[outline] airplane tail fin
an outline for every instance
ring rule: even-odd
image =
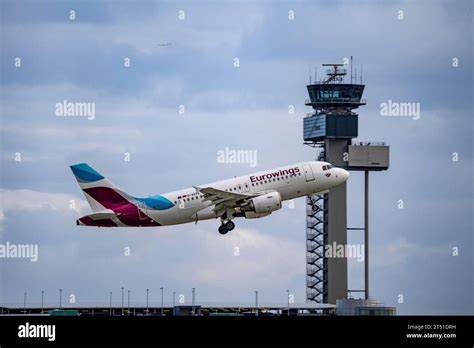
[[[82,163],[78,164],[72,165],[70,167],[89,204],[94,212],[100,212],[106,209],[113,209],[114,207],[121,206],[125,204],[129,204],[131,200],[131,196],[115,186],[111,181],[106,178],[86,163]]]

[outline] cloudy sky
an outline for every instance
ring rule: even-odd
[[[192,286],[197,289],[197,302],[253,302],[254,290],[260,291],[260,302],[286,303],[286,288],[294,294],[296,303],[305,301],[305,198],[263,220],[237,220],[237,229],[223,237],[217,233],[218,221],[157,228],[96,229],[75,226],[75,220],[90,211],[68,166],[82,161],[90,164],[124,190],[142,197],[314,158],[317,152],[302,143],[303,116],[312,110],[305,106],[309,70],[328,62],[339,62],[353,54],[359,72],[362,64],[367,105],[360,109],[359,140],[386,141],[391,147],[391,170],[371,175],[371,293],[378,301],[395,306],[400,314],[436,314],[473,313],[473,156],[472,1],[425,1],[334,1],[330,2],[298,1],[272,3],[268,1],[141,2],[123,1],[1,1],[0,241],[4,243],[39,244],[39,260],[0,259],[0,303],[22,303],[26,291],[29,303],[38,303],[44,289],[46,302],[57,303],[59,287],[79,304],[106,303],[111,290],[116,303],[120,302],[120,287],[131,291],[132,302],[144,302],[147,287],[152,302],[160,302],[159,287],[165,287],[165,301],[171,301],[173,291],[189,300]],[[353,172],[348,185],[349,227],[361,227],[363,216],[363,176]],[[421,103],[421,118],[380,116],[380,104],[388,101]],[[64,101],[95,103],[95,118],[55,116],[55,105]],[[225,148],[258,151],[258,165],[217,163],[217,152]],[[363,264],[350,259],[349,288],[363,288]],[[360,232],[350,232],[349,242],[362,243]]]

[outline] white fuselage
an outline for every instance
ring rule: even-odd
[[[350,174],[343,169],[332,167],[330,163],[310,161],[259,172],[253,174],[240,176],[203,185],[199,185],[200,188],[209,187],[229,192],[247,194],[257,194],[275,191],[279,192],[282,201],[289,200],[311,194],[320,193],[345,182]],[[163,225],[171,225],[216,218],[218,217],[213,210],[214,205],[203,197],[203,196],[195,187],[189,188],[161,195],[174,203],[174,207],[163,211],[156,211],[146,210],[149,217],[158,221]]]

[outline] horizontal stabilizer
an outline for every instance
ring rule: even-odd
[[[89,217],[93,220],[99,220],[111,218],[112,217],[117,215],[110,209],[106,209],[104,210],[99,211],[89,214],[88,217]]]

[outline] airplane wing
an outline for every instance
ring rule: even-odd
[[[196,190],[204,195],[204,201],[209,201],[215,206],[213,210],[215,212],[219,215],[223,214],[228,207],[232,207],[236,206],[238,201],[244,200],[250,198],[257,196],[243,193],[231,192],[221,190],[210,187],[201,188],[194,186]]]

